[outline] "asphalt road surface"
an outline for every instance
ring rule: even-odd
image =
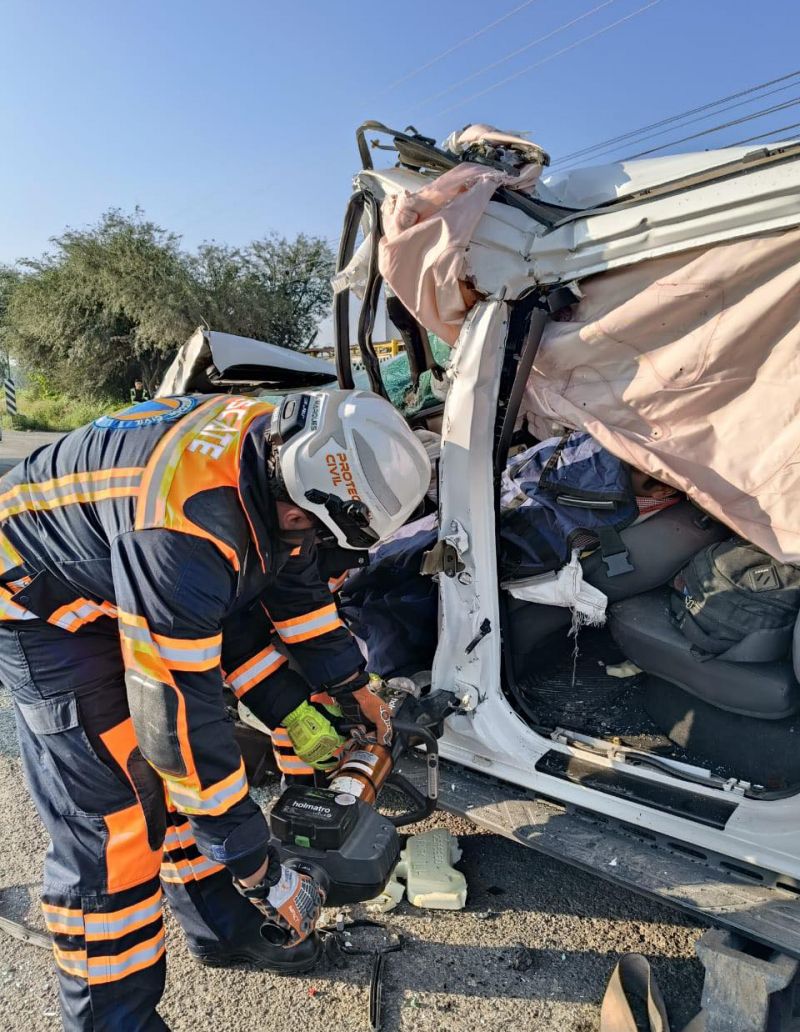
[[[23,458],[36,449],[59,439],[63,435],[59,433],[30,431],[20,431],[3,429],[0,444],[0,477],[4,474]]]
[[[469,892],[464,912],[423,911],[404,903],[381,920],[406,939],[402,952],[388,956],[384,984],[383,1029],[387,1032],[459,1032],[466,1029],[497,1030],[534,1029],[538,1032],[593,1032],[598,1028],[599,1004],[608,977],[622,952],[642,952],[651,960],[676,1028],[680,1028],[699,1008],[702,972],[693,947],[703,929],[689,918],[440,813],[424,826],[446,825],[459,837]],[[221,971],[199,967],[190,959],[178,929],[168,915],[168,979],[161,1012],[173,1032],[364,1032],[368,1027],[369,957],[352,957],[343,968],[326,964],[305,977],[287,979],[254,970]],[[23,785],[10,701],[4,689],[0,691],[0,912],[41,929],[38,889],[47,839]],[[50,951],[17,942],[0,932],[0,1029],[42,1032],[59,1028],[56,983]],[[0,447],[0,472],[34,448],[59,435],[5,432]]]

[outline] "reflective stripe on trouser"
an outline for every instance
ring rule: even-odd
[[[178,919],[189,941],[190,948],[235,942],[243,937],[257,936],[261,921],[260,913],[235,890],[230,873],[221,865],[210,861],[198,849],[189,821],[170,805],[167,812],[167,827],[161,871],[162,884],[171,909]]]
[[[145,815],[133,791],[97,753],[102,740],[93,740],[77,721],[76,699],[64,693],[34,702],[25,691],[14,691],[13,698],[26,780],[51,839],[44,870],[43,912],[53,943],[63,1023],[68,1032],[106,1032],[126,1028],[160,1032],[167,1027],[155,1010],[164,989],[165,970],[162,892],[159,881],[160,849],[150,849]],[[5,636],[0,631],[0,662],[6,659]]]
[[[44,865],[43,911],[53,940],[64,1027],[69,1032],[110,1032],[130,1028],[142,1032],[162,1032],[166,1027],[156,1011],[165,977],[159,873],[161,869],[166,809],[162,787],[158,779],[143,808],[126,775],[127,763],[135,740],[127,706],[119,639],[111,620],[107,634],[96,623],[76,635],[38,621],[0,625],[0,676],[12,694],[23,765],[29,790],[52,841]],[[225,869],[189,886],[164,884],[165,892],[192,945],[252,935],[252,922],[259,923],[259,913],[237,893]],[[171,848],[168,855],[171,862],[179,858]]]

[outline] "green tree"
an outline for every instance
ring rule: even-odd
[[[120,394],[136,370],[152,381],[159,376],[172,353],[193,328],[196,305],[191,295],[191,278],[177,238],[136,214],[131,218],[113,210],[104,215],[98,225],[86,230],[68,230],[53,241],[54,249],[37,260],[21,260],[22,275],[11,293],[3,322],[8,346],[28,368],[43,370],[71,391],[110,391]]]
[[[201,322],[219,330],[250,336],[291,348],[305,347],[330,301],[333,254],[323,241],[299,235],[293,242],[273,235],[238,249],[210,242],[191,255],[181,249],[180,238],[146,219],[140,210],[129,216],[114,209],[104,214],[97,225],[81,230],[68,230],[52,241],[52,250],[38,259],[21,261],[18,270],[0,269],[0,333],[3,343],[30,370],[74,393],[125,395],[133,377],[140,373],[151,391],[177,349]]]
[[[10,371],[9,356],[9,345],[5,328],[6,315],[12,294],[18,285],[21,277],[19,270],[7,265],[0,265],[0,377],[4,376]]]
[[[239,249],[213,243],[204,244],[190,260],[198,295],[205,298],[208,323],[211,327],[259,339],[292,349],[301,349],[308,346],[322,317],[328,310],[331,300],[330,282],[334,269],[334,256],[324,240],[300,234],[292,241],[273,234]]]

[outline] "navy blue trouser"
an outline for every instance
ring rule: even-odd
[[[168,805],[161,780],[140,755],[127,706],[119,639],[114,622],[105,618],[73,635],[38,620],[0,624],[0,677],[12,694],[26,783],[51,839],[44,865],[43,913],[54,944],[64,1027],[71,1032],[154,1032],[168,1028],[155,1010],[164,989],[165,969],[162,888],[189,941],[190,949],[222,948],[256,932],[261,919],[255,909],[235,891],[228,871],[199,853],[188,820]]]

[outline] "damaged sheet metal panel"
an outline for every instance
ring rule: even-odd
[[[247,389],[263,386],[275,389],[287,389],[330,384],[337,380],[333,364],[309,355],[254,339],[207,329],[200,327],[182,347],[167,370],[157,393],[160,397],[192,392],[213,393],[229,387]]]
[[[581,169],[537,181],[538,166],[527,167],[512,187],[530,200],[566,205],[557,224],[548,226],[527,212],[493,198],[487,169],[482,189],[451,192],[479,166],[461,165],[438,177],[402,169],[362,172],[356,179],[357,186],[369,190],[383,206],[384,233],[380,266],[385,278],[423,325],[453,344],[474,298],[465,297],[458,284],[468,283],[480,297],[514,299],[533,286],[550,286],[664,256],[800,226],[800,145],[787,143],[759,149],[734,148]],[[397,213],[417,220],[415,224],[398,225]],[[511,185],[506,178],[495,185]]]
[[[700,178],[714,178],[748,169],[763,161],[770,161],[776,153],[790,153],[797,145],[796,141],[782,141],[755,148],[751,145],[624,160],[561,170],[556,168],[543,176],[537,187],[537,194],[543,201],[581,211],[646,193],[654,193],[670,184],[676,189]]]
[[[800,206],[797,201],[800,184],[800,159],[795,157],[692,187],[687,187],[663,195],[615,205],[569,218],[550,232],[536,237],[529,252],[534,280],[542,285],[587,276],[665,255],[790,228],[800,224]]]

